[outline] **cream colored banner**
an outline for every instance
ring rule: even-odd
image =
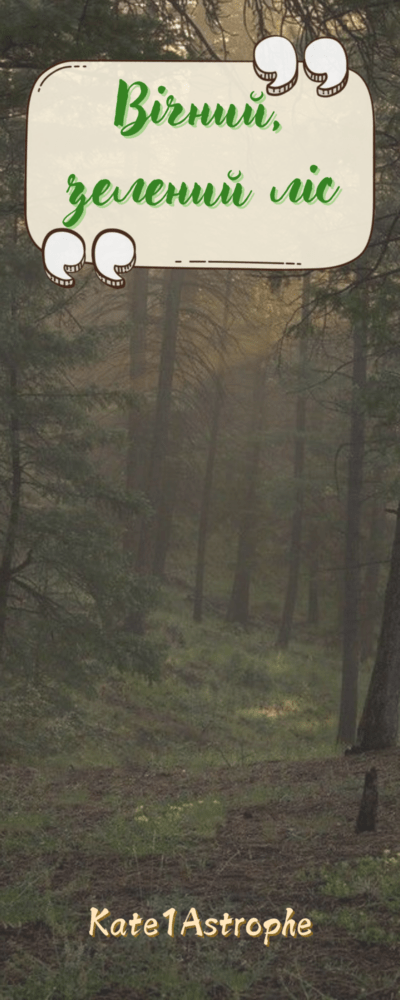
[[[26,220],[31,238],[41,250],[48,232],[61,228],[77,233],[85,243],[87,261],[91,262],[93,241],[104,230],[118,230],[129,235],[135,244],[137,266],[167,267],[302,268],[330,268],[358,258],[369,240],[373,217],[373,111],[368,89],[357,73],[350,72],[344,89],[330,97],[317,95],[317,83],[306,76],[303,63],[299,63],[297,81],[287,93],[271,96],[251,63],[164,62],[95,62],[59,65],[46,71],[35,84],[30,97],[27,131]],[[139,131],[141,118],[147,125]]]

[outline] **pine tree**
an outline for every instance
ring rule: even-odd
[[[122,549],[123,526],[138,508],[138,500],[100,474],[98,457],[105,439],[94,419],[100,406],[109,407],[111,395],[82,386],[82,371],[97,358],[111,335],[120,336],[118,329],[90,328],[83,319],[86,294],[96,294],[98,282],[92,288],[90,272],[81,275],[75,291],[64,291],[50,283],[44,273],[41,257],[30,241],[24,225],[25,116],[30,90],[37,76],[52,64],[70,59],[175,59],[176,24],[172,16],[161,22],[146,6],[81,0],[1,0],[0,5],[0,251],[1,259],[0,382],[0,663],[3,682],[64,687],[90,682],[112,669],[137,670],[154,677],[159,663],[159,651],[146,635],[138,635],[126,624],[134,614],[142,621],[154,598],[148,582],[135,576]]]

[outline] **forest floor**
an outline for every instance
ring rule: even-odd
[[[400,997],[400,806],[399,783],[400,752],[295,762],[276,761],[216,767],[194,774],[180,767],[165,772],[154,766],[33,768],[5,764],[0,768],[2,861],[0,871],[0,927],[2,975],[7,984],[2,1000],[214,1000],[359,1000],[363,997],[396,1000]],[[204,931],[206,918],[257,918],[261,925],[272,917],[284,924],[287,908],[295,911],[294,920],[312,919],[312,937],[271,936],[268,948],[262,936],[250,938],[243,924],[240,936],[200,937],[193,926],[182,936],[182,923],[194,906]],[[160,925],[159,937],[137,936],[115,937],[89,934],[91,906],[111,911],[104,924],[139,913],[143,919],[156,918]],[[377,832],[356,836],[354,828],[366,768],[377,767],[380,799]],[[161,915],[172,908],[177,910],[174,938],[167,934],[168,919]]]

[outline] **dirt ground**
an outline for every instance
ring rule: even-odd
[[[81,940],[92,949],[115,949],[120,942],[96,933],[95,943],[88,937],[90,906],[108,907],[112,920],[123,916],[127,921],[136,909],[144,919],[157,916],[178,903],[176,946],[180,948],[182,974],[206,944],[190,929],[185,937],[180,936],[180,925],[189,910],[181,907],[182,897],[197,909],[202,919],[213,916],[221,918],[228,909],[232,917],[284,920],[287,908],[294,910],[297,921],[310,916],[312,909],[329,913],[350,905],[364,909],[365,897],[339,899],[324,894],[320,869],[342,861],[352,862],[361,857],[400,852],[400,809],[399,782],[400,752],[391,752],[300,763],[271,762],[237,768],[225,766],[194,778],[181,769],[169,773],[122,768],[71,769],[63,776],[64,788],[85,790],[88,799],[81,804],[64,807],[74,831],[73,849],[60,856],[48,854],[53,890],[76,884],[72,892],[74,907],[81,926]],[[267,950],[263,938],[218,938],[219,949],[240,949],[244,969],[265,956],[265,973],[245,996],[254,1000],[277,1000],[293,997],[300,1000],[359,1000],[365,996],[396,1000],[400,997],[399,959],[400,945],[365,943],[333,923],[314,921],[312,938],[272,938]],[[101,823],[107,813],[103,799],[114,794],[131,803],[148,798],[155,802],[192,797],[201,798],[212,793],[228,804],[226,818],[213,839],[200,840],[171,856],[151,853],[139,859],[131,878],[127,878],[126,860],[119,855],[91,856],[79,847],[83,831]],[[19,926],[0,925],[0,941],[6,968],[14,949],[22,946],[44,962],[49,961],[48,949],[53,947],[51,931],[42,920]],[[354,827],[359,801],[348,779],[357,777],[361,794],[365,770],[373,765],[377,767],[380,797],[378,831],[357,836]],[[141,988],[105,985],[92,1000],[143,1000],[164,995],[157,990],[144,993]],[[4,766],[0,772],[0,782],[5,788],[10,779],[21,794],[32,781],[32,769]],[[389,930],[390,916],[384,900],[375,899],[374,919]],[[206,995],[215,1000],[241,995],[211,982]],[[251,789],[264,784],[267,802],[251,805]],[[1,885],[15,879],[16,871],[8,862],[1,872]],[[29,870],[29,857],[18,855],[18,874]],[[45,793],[50,802],[60,789],[57,777]],[[154,912],[154,897],[159,901],[160,912]],[[154,938],[149,947],[156,951],[159,942]],[[80,875],[85,874],[85,887],[79,887]]]

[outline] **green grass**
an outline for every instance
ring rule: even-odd
[[[70,740],[69,721],[65,741],[69,747],[53,757],[61,764],[113,766],[133,760],[144,769],[182,767],[194,773],[225,764],[233,767],[265,759],[317,758],[336,753],[335,743],[340,686],[340,661],[309,643],[294,642],[286,653],[279,652],[274,645],[275,636],[264,628],[252,627],[248,632],[226,624],[218,617],[209,614],[199,626],[191,620],[191,607],[178,590],[164,588],[161,607],[153,614],[150,624],[152,635],[169,646],[161,672],[161,680],[149,686],[144,678],[136,675],[122,679],[113,675],[99,686],[98,697],[86,702],[79,700],[79,714],[85,717],[74,741]],[[368,678],[364,672],[360,679],[360,705],[366,689]]]
[[[141,1000],[209,1000],[210,996],[238,1000],[269,995],[268,975],[271,967],[281,983],[270,995],[328,1000],[328,993],[314,993],[301,966],[281,964],[289,949],[278,939],[266,950],[261,943],[188,938],[118,939],[111,946],[88,936],[89,905],[101,905],[103,875],[107,877],[107,894],[112,895],[114,865],[119,888],[151,914],[162,913],[168,903],[186,914],[193,905],[212,915],[213,901],[184,891],[192,879],[200,887],[215,845],[216,831],[228,818],[232,803],[219,780],[218,768],[235,780],[239,766],[271,760],[318,760],[341,753],[335,746],[340,680],[340,661],[315,645],[295,640],[286,654],[274,648],[275,634],[255,625],[247,631],[229,625],[209,612],[200,626],[191,621],[191,607],[178,588],[163,588],[161,604],[150,620],[150,630],[167,648],[160,681],[150,686],[141,676],[120,677],[115,673],[100,681],[92,700],[74,695],[75,709],[54,723],[46,698],[38,699],[29,728],[19,732],[9,701],[5,729],[12,721],[16,734],[8,761],[32,769],[24,774],[12,766],[5,769],[0,838],[8,884],[2,895],[0,921],[15,938],[7,969],[10,984],[0,1000],[90,1000],[107,987],[115,997],[130,987]],[[322,905],[314,918],[316,923],[330,922],[353,940],[381,943],[379,906],[394,917],[390,933],[399,933],[399,859],[386,856],[342,868],[333,866],[319,874]],[[297,840],[308,836],[309,814],[297,808],[305,798],[315,802],[315,782],[290,784],[285,771],[278,782],[237,783],[237,805],[257,811],[257,841],[277,849],[282,834],[276,821],[280,810],[288,810],[287,825],[295,853]],[[228,839],[225,858],[215,851],[216,878],[229,873],[230,860],[242,849]],[[313,819],[313,830],[324,834],[337,818],[329,803]],[[215,906],[215,912],[235,912],[234,883]],[[360,785],[358,777],[342,775],[342,788],[356,798]],[[193,795],[190,779],[207,777],[207,791]],[[167,776],[178,767],[187,782],[177,790]],[[129,768],[140,778],[135,797],[129,795]],[[360,681],[360,705],[369,679],[363,671]],[[365,975],[359,990],[372,991],[373,982]],[[124,770],[123,793],[118,784],[118,766]],[[100,772],[115,767],[111,777]],[[42,951],[30,939],[42,941]]]
[[[213,795],[191,801],[177,801],[172,804],[155,804],[150,801],[138,804],[131,810],[116,798],[114,805],[110,801],[110,816],[93,831],[83,837],[82,846],[85,851],[99,855],[111,852],[122,856],[138,858],[150,854],[173,854],[193,839],[203,839],[212,838],[218,825],[223,821],[225,813],[220,800]]]
[[[330,913],[314,911],[314,919],[321,923],[336,924],[358,941],[368,944],[378,944],[383,943],[397,947],[400,933],[400,852],[393,853],[386,849],[382,856],[375,857],[365,856],[352,863],[345,861],[321,870],[322,888],[324,895],[340,900],[340,905]],[[382,913],[386,916],[382,920]]]
[[[149,623],[150,633],[165,645],[166,653],[159,682],[150,685],[139,675],[122,678],[111,670],[109,678],[99,683],[97,695],[88,700],[82,694],[73,696],[75,708],[55,724],[52,712],[43,695],[29,730],[21,740],[15,739],[15,718],[10,759],[32,763],[51,758],[60,765],[114,766],[132,761],[146,769],[182,767],[194,773],[226,764],[232,767],[268,759],[318,758],[336,753],[335,743],[341,672],[339,660],[315,645],[294,641],[287,652],[278,651],[274,645],[275,635],[264,628],[252,626],[249,630],[227,625],[218,615],[207,614],[203,623],[195,624],[191,618],[192,608],[179,588],[163,587],[159,608],[153,614]],[[360,679],[360,706],[366,691],[368,676],[362,671]]]

